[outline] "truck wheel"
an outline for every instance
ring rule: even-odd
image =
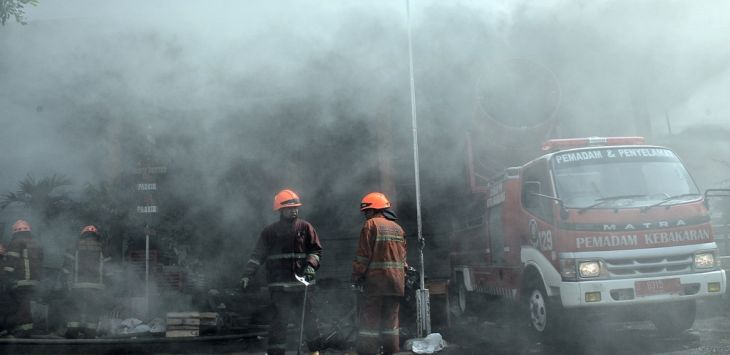
[[[541,281],[533,281],[526,289],[524,302],[527,309],[527,314],[531,331],[535,335],[542,337],[552,334],[559,326],[559,307],[549,298]]]
[[[695,320],[696,314],[696,302],[693,300],[676,303],[671,303],[660,307],[652,317],[652,321],[659,332],[665,336],[673,336],[691,328]]]

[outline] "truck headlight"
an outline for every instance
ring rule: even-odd
[[[715,267],[715,263],[714,252],[703,252],[695,254],[694,259],[694,264],[695,268],[700,269],[704,269],[711,268]]]
[[[578,268],[579,269],[580,277],[585,278],[591,278],[600,276],[600,272],[601,270],[599,261],[581,261]]]

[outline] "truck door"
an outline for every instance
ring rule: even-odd
[[[503,221],[504,215],[504,203],[505,199],[504,184],[504,178],[490,184],[489,196],[486,202],[486,207],[484,215],[486,219],[486,231],[487,239],[485,245],[490,256],[489,260],[490,264],[499,266],[504,264],[505,245],[504,240],[504,225]]]
[[[503,213],[503,204],[501,203],[493,206],[488,209],[488,225],[489,245],[489,249],[491,252],[491,264],[496,265],[504,265],[504,241],[502,217]]]
[[[522,222],[526,239],[523,243],[532,246],[546,254],[550,259],[554,259],[553,244],[554,246],[553,238],[556,232],[554,222],[554,201],[546,197],[537,195],[555,196],[553,186],[546,159],[541,159],[528,165],[523,169],[522,178],[521,201],[523,209],[527,212],[527,220]]]
[[[711,220],[715,241],[718,247],[723,266],[727,265],[726,261],[730,259],[730,192],[726,192],[723,194],[710,194],[706,195],[708,208],[710,212]]]

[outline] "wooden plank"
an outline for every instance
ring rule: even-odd
[[[200,327],[196,325],[176,325],[172,326],[168,326],[167,329],[168,331],[179,330],[200,330]]]
[[[199,331],[197,330],[172,330],[166,332],[166,337],[195,337],[199,336]]]
[[[197,318],[168,318],[166,322],[167,326],[182,325],[199,325],[201,324],[201,320]]]
[[[200,318],[200,312],[170,312],[168,313],[167,314],[167,318]]]

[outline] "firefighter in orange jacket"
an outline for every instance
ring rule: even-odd
[[[390,208],[390,203],[384,194],[377,192],[366,194],[362,200],[360,208],[366,219],[360,234],[356,256],[353,262],[352,279],[353,284],[362,286],[364,293],[360,310],[359,328],[357,348],[359,354],[377,354],[382,345],[384,355],[399,352],[399,321],[398,316],[401,299],[404,295],[406,259],[406,243],[404,230],[395,222],[397,218]]]
[[[9,316],[7,321],[9,329],[15,337],[29,337],[33,329],[33,321],[31,311],[31,300],[41,280],[41,270],[43,258],[43,252],[41,248],[32,237],[30,224],[24,220],[18,220],[13,224],[11,241],[7,247],[3,267],[4,279],[17,306],[16,310]]]
[[[104,264],[110,260],[104,255],[98,229],[92,225],[88,225],[82,228],[75,250],[66,251],[63,269],[67,279],[67,284],[71,291],[71,298],[66,336],[70,338],[76,338],[83,334],[87,338],[95,338],[99,317],[101,310],[100,293],[105,289],[104,276]]]
[[[303,206],[297,194],[291,190],[281,190],[274,198],[273,211],[280,211],[280,220],[268,226],[262,231],[254,250],[246,266],[240,283],[242,288],[246,288],[260,265],[265,264],[273,318],[269,328],[268,348],[267,353],[270,355],[285,354],[287,326],[292,315],[299,319],[304,295],[304,285],[295,279],[295,275],[301,276],[313,283],[315,274],[320,265],[322,247],[318,236],[313,226],[308,222],[298,217],[298,207]],[[312,314],[310,301],[307,300],[304,332],[307,336],[309,349],[314,352],[319,350],[319,328],[316,317]]]

